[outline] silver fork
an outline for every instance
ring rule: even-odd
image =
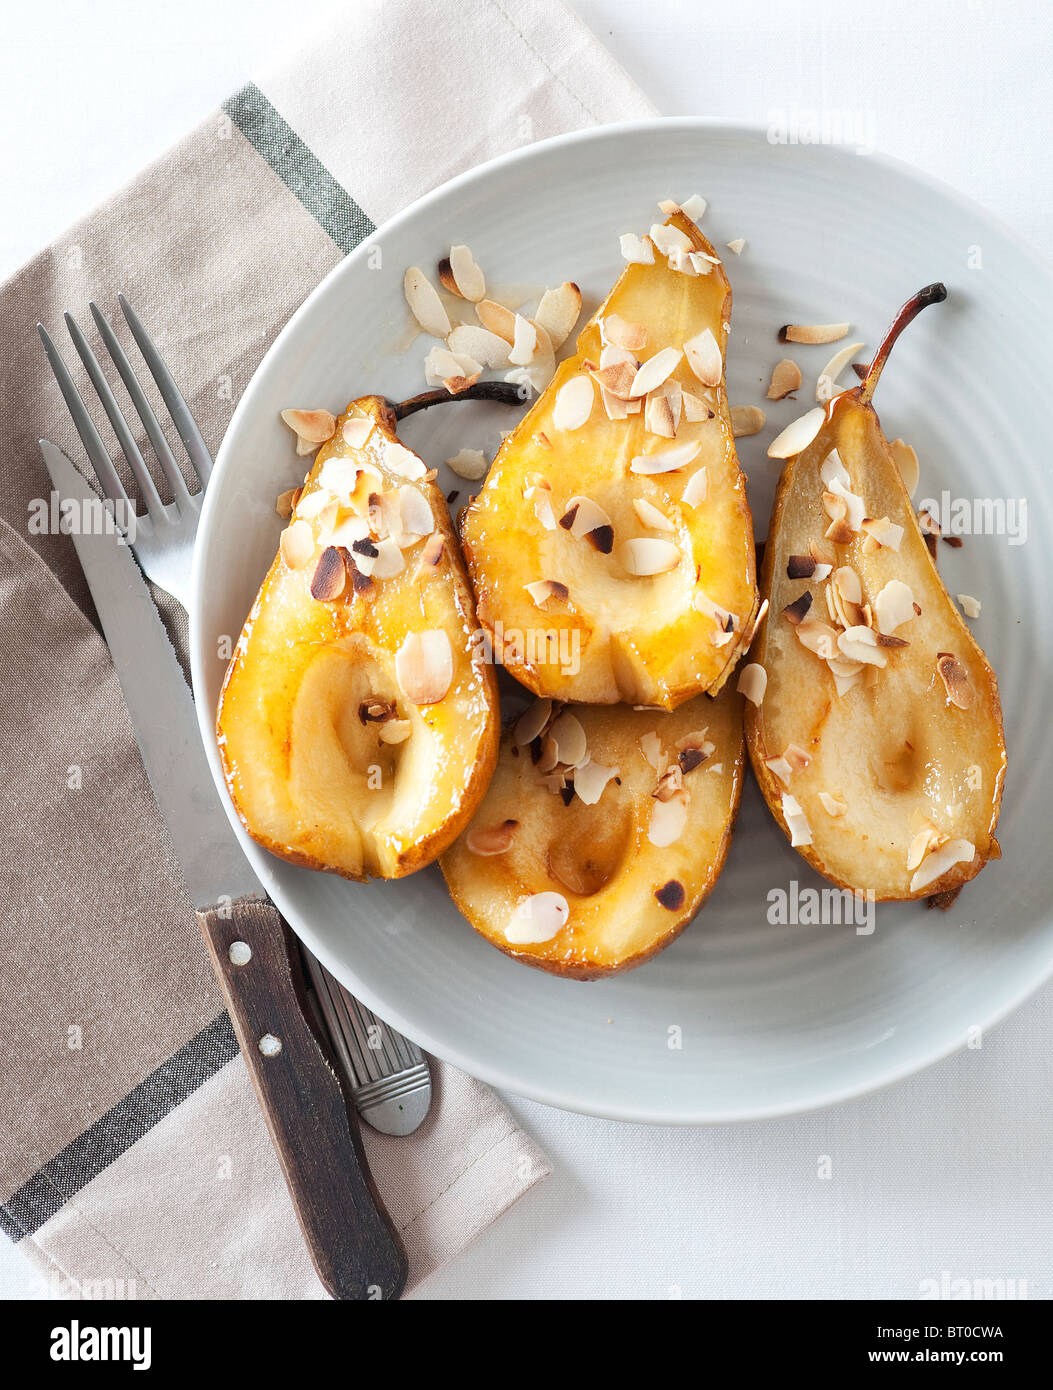
[[[191,564],[203,493],[214,463],[199,429],[177,385],[130,303],[119,293],[119,306],[173,421],[202,488],[191,494],[158,420],[115,333],[94,301],[88,306],[104,344],[117,369],[153,449],[174,500],[165,505],[92,348],[70,313],[63,314],[66,326],[137,483],[147,514],[139,517],[64,360],[42,324],[36,325],[55,376],[106,498],[136,521],[127,541],[145,575],[188,608],[191,592]],[[382,1132],[399,1135],[411,1133],[423,1121],[431,1102],[430,1065],[420,1049],[362,1005],[301,945],[320,1011],[351,1080],[354,1102],[363,1119]]]

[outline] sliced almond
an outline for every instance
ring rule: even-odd
[[[613,524],[610,517],[604,509],[592,499],[586,496],[573,496],[568,500],[567,507],[558,524],[576,538],[581,539],[595,537],[594,544],[599,548],[603,547],[608,533],[613,541]],[[610,553],[611,545],[606,545],[605,553]]]
[[[509,361],[509,345],[503,338],[483,327],[471,324],[460,324],[448,334],[446,341],[449,349],[459,355],[464,355],[481,364],[485,368],[493,369],[505,366]]]
[[[595,762],[591,758],[575,768],[573,780],[574,791],[580,800],[588,805],[597,804],[610,781],[618,775],[618,767],[611,767]]]
[[[536,699],[519,718],[513,730],[513,741],[520,746],[529,744],[543,732],[551,717],[553,710],[553,703],[550,698]]]
[[[974,844],[964,839],[954,839],[947,842],[928,856],[914,874],[910,884],[910,892],[915,893],[935,882],[956,865],[963,862],[971,863],[976,853]]]
[[[837,656],[837,633],[834,628],[816,618],[808,618],[796,626],[797,639],[807,648],[824,660]]]
[[[746,239],[742,238],[736,238],[726,243],[728,249],[732,251],[734,255],[741,255],[746,245]]]
[[[781,798],[781,810],[791,837],[791,846],[795,847],[811,845],[813,841],[811,830],[805,814],[798,801],[790,793],[784,792]]]
[[[630,471],[639,475],[650,476],[676,471],[684,467],[696,457],[701,449],[700,441],[689,441],[647,454],[635,456],[630,463]]]
[[[772,371],[770,383],[767,392],[767,398],[773,400],[781,400],[791,393],[799,389],[802,383],[802,374],[800,368],[792,359],[783,358],[775,366]]]
[[[524,586],[536,605],[541,607],[551,598],[555,598],[561,601],[566,601],[569,596],[569,591],[566,585],[560,581],[548,579],[530,582]]]
[[[634,352],[644,349],[647,342],[647,330],[643,324],[630,322],[611,312],[600,320],[601,334],[606,343]]]
[[[427,384],[433,386],[460,378],[468,380],[479,377],[484,365],[466,354],[453,352],[445,346],[438,344],[431,348],[425,359],[425,376]]]
[[[636,514],[641,523],[651,529],[666,532],[673,532],[675,528],[674,523],[658,508],[646,499],[636,498],[633,502],[633,507]]]
[[[711,329],[707,327],[683,344],[683,352],[694,375],[704,385],[714,387],[721,383],[723,372],[723,360],[720,347]]]
[[[688,480],[681,496],[681,502],[693,508],[706,500],[708,492],[708,480],[705,466],[695,471]]]
[[[559,431],[574,431],[585,425],[591,416],[595,402],[595,389],[593,381],[588,375],[576,375],[567,380],[558,391],[553,405],[552,422],[555,429]]]
[[[947,702],[963,710],[969,709],[973,702],[974,694],[965,668],[951,653],[938,653],[937,669],[946,691]]]
[[[372,559],[368,572],[364,564],[365,556],[356,558],[356,563],[362,571],[377,579],[386,579],[394,577],[405,568],[405,561],[400,548],[394,540],[389,537],[376,541],[377,556]]]
[[[628,233],[620,235],[620,248],[623,258],[629,263],[654,264],[654,245],[647,237],[642,238],[632,233]]]
[[[470,249],[465,245],[451,246],[448,260],[451,274],[457,291],[462,297],[472,302],[479,302],[485,297],[486,291],[485,275],[475,261]]]
[[[821,430],[825,417],[825,411],[820,408],[814,408],[792,422],[768,445],[767,457],[782,459],[794,457],[799,454],[812,443]]]
[[[398,491],[401,527],[403,533],[408,536],[419,538],[430,534],[434,528],[435,521],[430,504],[418,488],[410,485],[402,485]]]
[[[501,304],[489,299],[484,299],[476,303],[476,313],[482,327],[502,338],[509,346],[514,342],[516,313]]]
[[[812,594],[806,591],[793,601],[782,609],[782,616],[794,626],[799,626],[806,618],[812,604]]]
[[[650,228],[648,235],[656,250],[663,256],[670,257],[677,254],[686,255],[694,249],[694,245],[689,236],[679,228],[672,224],[653,223]]]
[[[898,552],[903,536],[903,527],[891,521],[887,515],[878,519],[864,518],[861,524],[861,529],[879,545]]]
[[[342,436],[345,442],[350,448],[362,448],[374,430],[375,422],[370,416],[350,416],[345,422],[342,428]]]
[[[451,330],[449,317],[437,291],[423,271],[417,267],[411,267],[405,272],[403,288],[407,303],[414,317],[425,332],[439,338],[446,338]]]
[[[758,434],[766,425],[766,416],[763,410],[755,406],[734,406],[730,412],[734,438],[747,437]]]
[[[937,826],[931,820],[927,820],[914,836],[908,848],[906,866],[909,871],[913,871],[919,867],[926,855],[933,849],[947,842],[948,837],[940,832]]]
[[[659,848],[665,848],[677,842],[680,838],[686,825],[689,800],[686,791],[681,791],[667,801],[653,800],[648,832],[648,838],[651,844]]]
[[[279,548],[285,564],[292,570],[302,569],[312,557],[315,547],[315,541],[311,526],[305,520],[297,519],[281,533]]]
[[[483,450],[463,448],[455,455],[445,461],[447,466],[459,477],[469,480],[476,481],[485,477],[490,465]]]
[[[429,536],[420,556],[420,562],[421,566],[435,567],[439,564],[445,552],[445,539],[441,531],[436,530]]]
[[[527,366],[533,361],[538,345],[538,331],[534,324],[518,312],[515,316],[515,330],[512,349],[508,354],[508,361],[514,365]]]
[[[286,519],[291,516],[302,490],[301,488],[293,488],[280,493],[276,501],[275,510],[279,517]]]
[[[630,574],[640,577],[648,577],[671,571],[679,565],[681,557],[680,549],[671,541],[649,537],[638,537],[626,540],[618,547],[617,558],[621,564]]]
[[[676,438],[676,423],[670,397],[660,388],[646,396],[644,415],[645,429],[650,433],[669,439]]]
[[[795,342],[805,344],[823,344],[837,341],[846,336],[851,326],[848,322],[838,324],[821,324],[809,325],[787,324],[779,330],[778,337],[781,342]]]
[[[840,818],[847,810],[847,803],[839,798],[821,790],[817,795],[820,802],[827,814],[834,818]]]
[[[982,604],[978,599],[968,594],[960,593],[956,595],[959,604],[963,612],[968,618],[973,619],[978,618],[982,610]]]
[[[882,634],[893,634],[897,628],[910,621],[916,616],[913,594],[909,586],[900,580],[891,580],[886,583],[873,601],[873,607],[878,632]]]
[[[498,825],[487,827],[471,827],[465,835],[465,845],[469,852],[481,856],[495,856],[506,852],[512,845],[515,832],[518,828],[518,822],[512,818]]]
[[[682,406],[684,419],[689,422],[701,422],[714,418],[714,412],[695,394],[682,390]]]
[[[763,763],[784,786],[789,785],[793,770],[787,760],[781,756],[766,758]]]
[[[448,691],[453,678],[453,657],[449,637],[445,631],[439,629],[407,634],[395,657],[396,677],[407,699],[418,706],[432,704],[442,700]]]
[[[558,350],[570,335],[580,315],[582,303],[581,293],[577,285],[572,282],[565,282],[559,286],[546,291],[539,302],[535,318],[548,334],[554,349]]]
[[[834,354],[820,373],[817,382],[815,400],[820,404],[825,403],[842,389],[838,385],[837,378],[853,359],[857,351],[865,345],[861,341],[844,347]]]
[[[890,449],[908,496],[912,497],[918,485],[920,472],[918,458],[914,449],[899,438],[891,442]]]
[[[311,453],[332,437],[336,429],[336,419],[329,410],[317,409],[312,410],[288,409],[281,412],[280,418],[297,435],[297,454],[302,455]]]
[[[317,601],[331,601],[341,596],[346,586],[347,572],[344,552],[340,547],[328,546],[322,551],[315,568],[311,583],[311,594]]]
[[[574,767],[585,761],[588,753],[585,731],[578,718],[570,710],[565,710],[553,720],[548,733],[555,742],[557,753],[557,761],[565,766]]]
[[[504,935],[510,944],[540,944],[552,940],[566,924],[570,915],[570,909],[566,899],[559,893],[546,891],[527,898],[518,905],[504,929]]]
[[[400,477],[414,480],[423,478],[427,471],[423,463],[415,453],[397,440],[386,440],[383,449],[383,463],[394,474]]]
[[[879,646],[876,635],[872,630],[862,625],[858,625],[849,628],[838,635],[837,642],[838,649],[847,659],[878,667],[884,667],[887,663],[887,658],[883,649]]]
[[[412,721],[408,719],[392,719],[380,725],[377,731],[380,742],[391,745],[395,745],[405,742],[410,736],[412,732]]]
[[[631,397],[645,396],[663,384],[676,368],[682,356],[681,351],[671,346],[663,349],[641,364],[635,375],[630,392]]]
[[[758,663],[749,663],[742,668],[738,677],[737,690],[758,707],[762,704],[767,685],[767,673],[764,667]]]
[[[603,367],[590,369],[590,375],[606,393],[622,401],[629,401],[636,376],[636,367],[628,362],[617,362]]]

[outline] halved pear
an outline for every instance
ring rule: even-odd
[[[943,286],[931,286],[904,307],[862,384],[835,397],[802,428],[804,448],[787,462],[780,483],[765,553],[761,590],[771,603],[749,659],[768,673],[762,702],[747,705],[747,741],[758,782],[776,819],[806,860],[833,882],[884,901],[951,894],[1000,853],[995,836],[1007,756],[995,675],[941,581],[870,398],[895,337],[921,307],[944,298]]]
[[[351,403],[309,473],[277,555],[246,622],[224,682],[216,728],[227,786],[244,825],[255,840],[284,859],[355,879],[400,877],[432,861],[451,843],[473,812],[489,781],[496,757],[499,718],[494,670],[473,658],[474,604],[444,500],[419,458],[396,439],[394,412],[374,395]]]
[[[482,490],[462,515],[462,536],[481,623],[491,632],[496,653],[517,679],[540,696],[594,703],[637,702],[671,709],[696,694],[720,689],[745,646],[757,605],[752,524],[734,443],[723,373],[731,300],[729,282],[712,246],[688,217],[677,211],[659,232],[651,264],[630,263],[578,339],[577,348],[501,448]]]
[[[742,698],[728,687],[715,699],[697,697],[672,712],[537,701],[503,735],[497,770],[472,823],[440,860],[452,897],[469,922],[495,946],[519,960],[558,975],[589,980],[635,967],[669,944],[687,925],[715,884],[724,863],[743,781]]]

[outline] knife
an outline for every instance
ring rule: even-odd
[[[75,528],[71,537],[98,611],[148,777],[191,894],[197,916],[316,1271],[332,1297],[345,1300],[397,1298],[405,1285],[406,1257],[372,1183],[337,1064],[326,1039],[311,1024],[297,940],[255,878],[219,802],[199,734],[192,696],[137,562],[112,528],[95,534]],[[44,461],[59,499],[97,508],[98,495],[56,445],[40,440]]]

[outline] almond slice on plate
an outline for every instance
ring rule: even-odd
[[[556,288],[547,290],[542,296],[535,316],[536,322],[546,330],[555,350],[559,349],[569,336],[580,315],[582,303],[581,293],[577,285],[572,282],[565,282]]]
[[[757,435],[766,425],[766,416],[763,410],[755,406],[734,406],[730,412],[734,438],[747,437]]]
[[[406,301],[414,317],[424,332],[439,338],[446,338],[451,330],[449,317],[437,291],[423,271],[417,267],[411,267],[405,272],[403,285]]]
[[[802,383],[802,374],[800,368],[792,359],[783,358],[773,368],[766,398],[773,400],[781,400],[791,393],[799,389]]]
[[[453,353],[466,356],[490,369],[503,367],[509,363],[509,344],[500,336],[483,327],[470,324],[460,324],[447,334],[446,345]]]
[[[475,304],[476,312],[481,326],[500,337],[511,346],[514,342],[516,313],[494,300],[484,299]]]
[[[538,345],[538,330],[531,321],[517,313],[515,317],[515,329],[512,349],[508,354],[508,361],[517,366],[527,366],[533,361]]]
[[[280,419],[297,435],[297,455],[304,455],[314,452],[320,445],[328,441],[336,431],[336,419],[329,410],[317,409],[312,410],[288,409],[280,412]]]
[[[780,342],[795,342],[805,344],[823,344],[837,341],[846,336],[851,326],[848,322],[837,324],[818,324],[810,325],[788,324],[779,329],[778,338]]]
[[[485,297],[486,291],[485,275],[475,261],[471,251],[466,245],[451,246],[448,263],[456,291],[464,298],[472,302],[479,302]]]

